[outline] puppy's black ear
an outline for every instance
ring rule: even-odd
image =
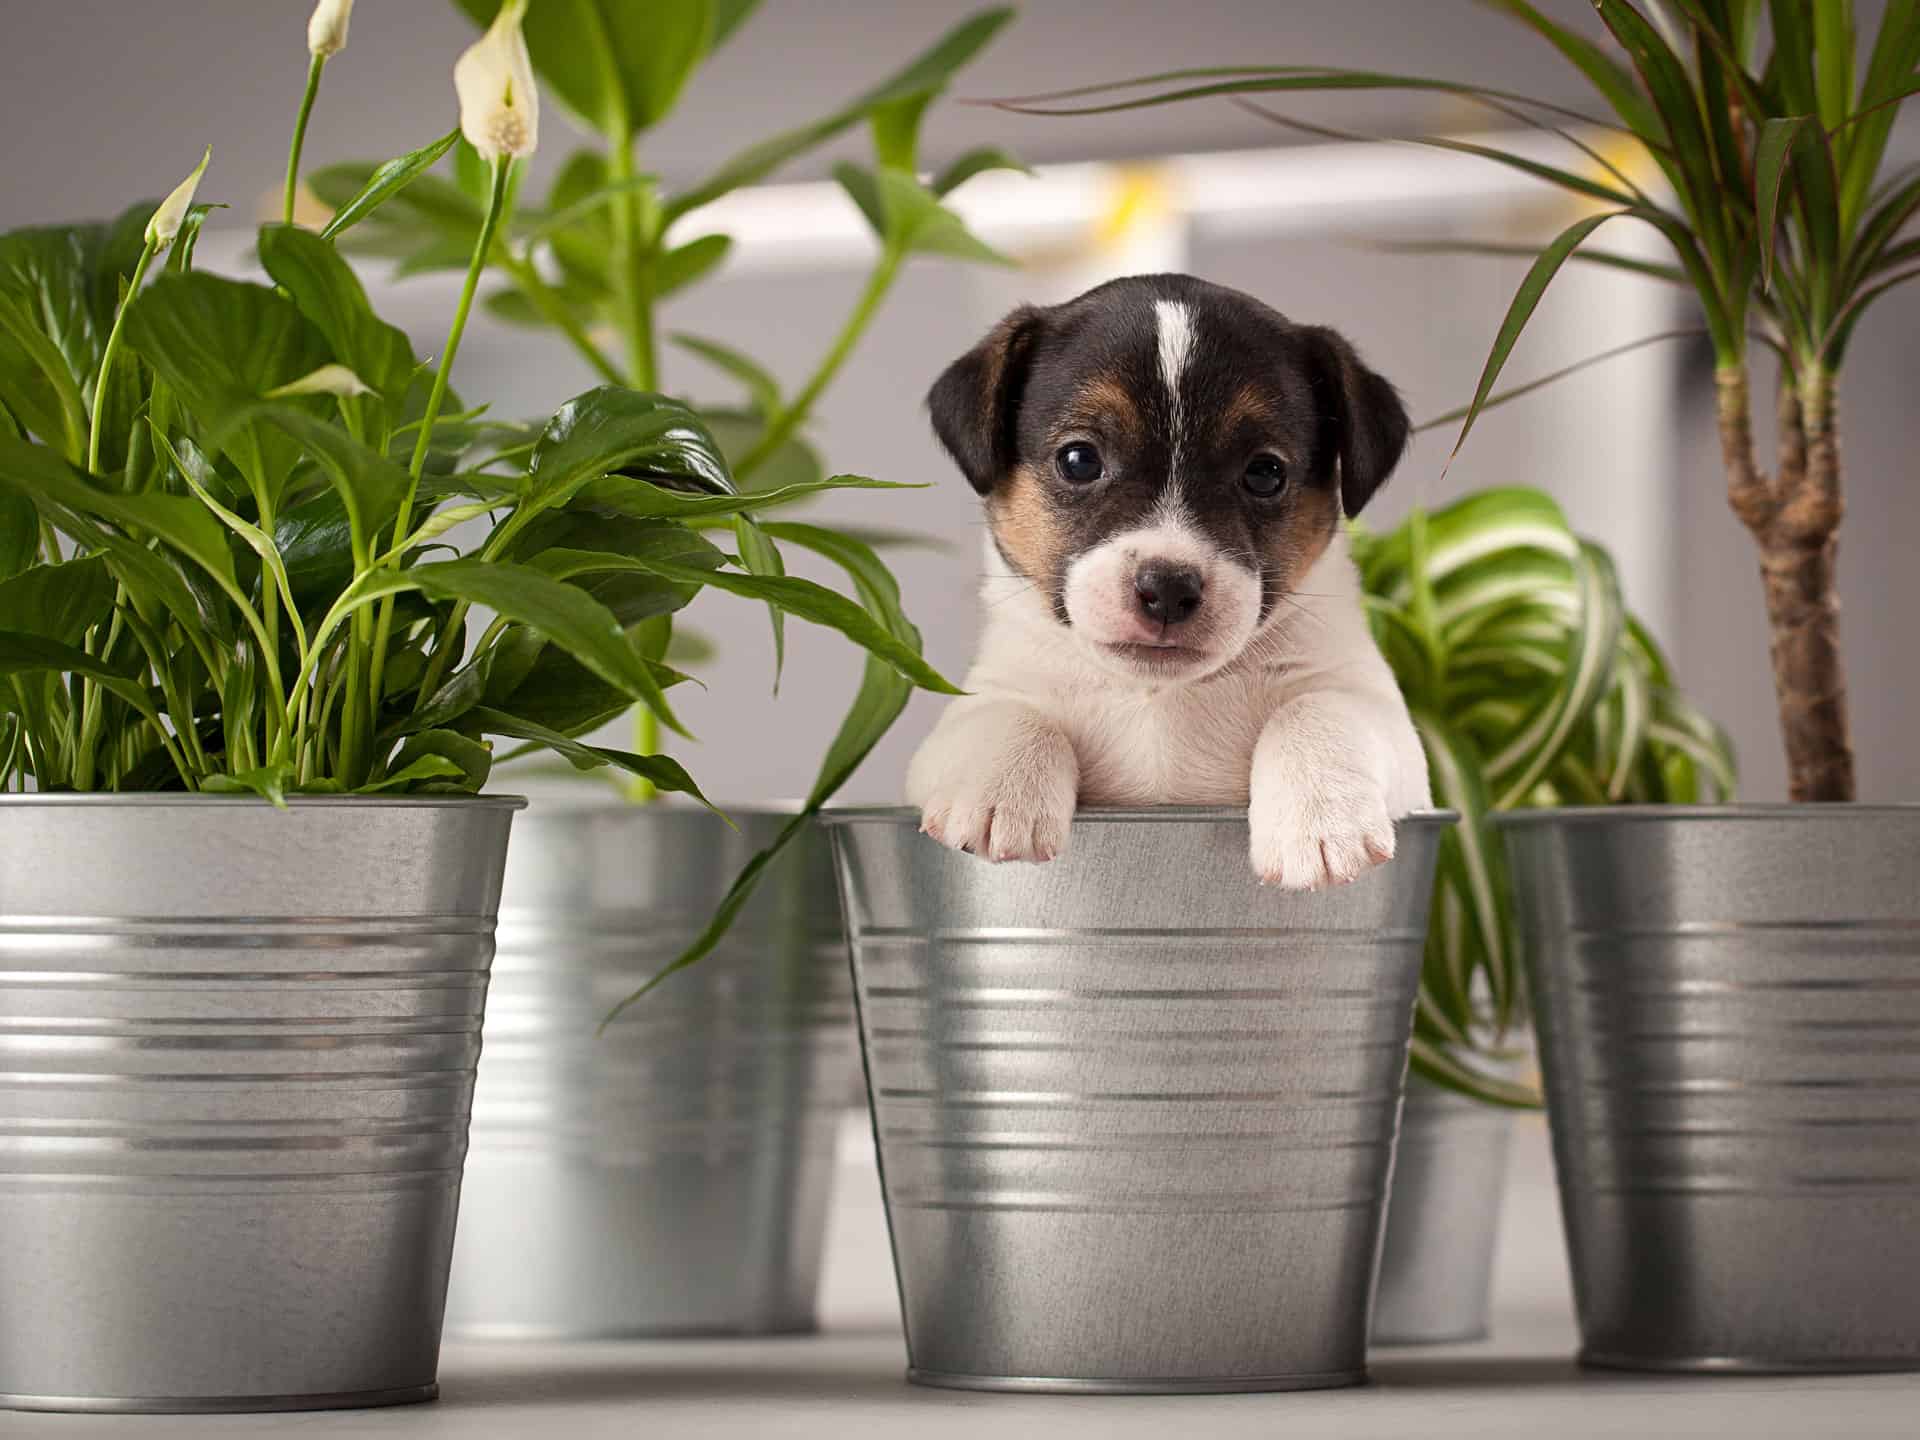
[[[1396,389],[1386,379],[1365,366],[1351,344],[1335,330],[1315,326],[1305,331],[1324,433],[1340,458],[1342,506],[1348,518],[1357,515],[1401,459],[1410,435],[1410,420]]]
[[[1025,305],[1008,314],[981,343],[950,365],[931,388],[927,400],[935,433],[973,487],[984,496],[1007,471],[1015,458],[1015,421],[1033,341],[1038,332],[1043,311]]]

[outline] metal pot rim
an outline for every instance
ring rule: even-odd
[[[1074,826],[1090,823],[1228,823],[1244,825],[1248,819],[1245,807],[1200,805],[1082,807],[1075,813]],[[911,806],[851,806],[825,808],[818,817],[824,825],[883,824],[911,825],[917,829],[921,822],[921,810]],[[1459,820],[1457,811],[1427,808],[1402,817],[1397,824],[1450,826]]]
[[[255,807],[271,807],[264,798],[253,795],[210,795],[186,792],[119,792],[53,793],[32,792],[0,795],[0,808],[35,806],[85,808],[163,808],[198,809]],[[434,809],[441,808],[525,809],[528,802],[524,796],[504,794],[388,796],[370,795],[287,795],[288,808]]]
[[[1490,818],[1503,829],[1562,824],[1599,824],[1614,820],[1637,822],[1723,821],[1803,819],[1920,818],[1920,802],[1871,803],[1768,802],[1726,805],[1634,804],[1629,805],[1548,807],[1502,812]]]

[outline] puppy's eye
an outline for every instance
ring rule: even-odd
[[[1055,456],[1057,469],[1063,478],[1075,484],[1089,484],[1101,478],[1104,472],[1104,465],[1098,450],[1090,444],[1077,442],[1062,447]]]
[[[1242,482],[1249,492],[1258,498],[1274,498],[1284,489],[1287,479],[1285,462],[1275,455],[1263,453],[1255,456],[1248,464]]]

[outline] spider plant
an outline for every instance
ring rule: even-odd
[[[1535,489],[1482,490],[1437,511],[1416,510],[1394,531],[1377,535],[1357,530],[1355,551],[1374,634],[1402,686],[1428,755],[1436,800],[1462,816],[1442,845],[1416,1018],[1412,1068],[1431,1081],[1494,1103],[1535,1106],[1537,1095],[1501,1072],[1509,1035],[1525,1018],[1522,971],[1499,840],[1487,819],[1497,811],[1533,806],[1703,802],[1731,799],[1736,785],[1732,752],[1724,735],[1675,688],[1668,661],[1642,625],[1623,608],[1614,566],[1602,548],[1575,535],[1554,500]]]
[[[809,495],[884,482],[837,475],[742,491],[709,427],[682,402],[618,384],[595,387],[534,425],[497,424],[449,385],[467,316],[537,133],[537,95],[520,57],[521,4],[509,7],[457,67],[464,129],[488,196],[471,233],[463,288],[436,364],[376,314],[335,241],[406,197],[451,143],[444,139],[376,168],[321,233],[274,223],[257,232],[265,284],[219,278],[194,269],[195,238],[211,207],[194,200],[206,162],[160,206],[144,201],[110,223],[33,228],[0,236],[0,790],[253,792],[282,805],[291,794],[473,792],[486,783],[498,737],[545,746],[582,768],[613,765],[699,800],[695,780],[672,759],[586,744],[578,736],[637,702],[677,730],[668,692],[686,678],[664,661],[673,616],[703,589],[722,590],[838,631],[871,654],[866,680],[823,766],[810,803],[824,802],[888,727],[908,687],[952,688],[924,662],[887,570],[860,540],[800,524],[769,528],[778,539],[818,549],[848,571],[857,600],[718,548],[702,528],[725,519],[750,536],[755,513]],[[466,553],[448,551],[461,524],[479,536]]]
[[[1438,136],[1413,140],[1511,166],[1598,206],[1541,248],[1502,320],[1459,434],[1461,443],[1487,404],[1514,345],[1553,279],[1570,259],[1624,267],[1682,285],[1696,300],[1716,357],[1718,424],[1729,502],[1758,547],[1779,716],[1795,800],[1848,801],[1856,792],[1835,586],[1836,544],[1843,510],[1838,390],[1852,336],[1875,301],[1920,274],[1920,177],[1885,163],[1895,116],[1920,86],[1920,0],[1887,0],[1873,35],[1860,35],[1852,0],[1592,0],[1610,46],[1550,18],[1530,0],[1484,0],[1529,29],[1579,71],[1603,114],[1591,115],[1496,88],[1378,72],[1296,65],[1179,71],[1068,92],[1008,105],[1048,113],[1086,113],[1230,95],[1282,126],[1335,135],[1245,100],[1245,96],[1356,90],[1420,90],[1468,98],[1509,120],[1558,136],[1578,154],[1565,168],[1495,145]],[[1754,443],[1749,357],[1757,343],[1780,357],[1775,468],[1767,475]],[[1617,222],[1650,225],[1671,249],[1672,263],[1651,263],[1588,246],[1596,232]],[[1644,187],[1590,135],[1635,145],[1660,179]],[[1124,89],[1149,92],[1114,100],[1088,99]]]
[[[820,400],[863,337],[907,261],[916,254],[1004,264],[941,203],[958,185],[987,170],[1019,166],[995,148],[970,151],[926,183],[917,174],[921,122],[929,105],[1013,16],[1008,9],[984,10],[964,20],[899,69],[824,115],[747,147],[704,177],[678,189],[637,168],[637,152],[650,132],[671,114],[706,64],[751,18],[758,0],[683,0],[634,6],[610,0],[546,0],[528,13],[525,31],[532,69],[592,142],[570,153],[538,205],[519,204],[485,249],[486,273],[502,282],[484,300],[497,319],[560,335],[605,382],[657,390],[668,367],[663,342],[721,372],[740,388],[739,399],[695,408],[728,457],[735,481],[754,494],[818,482],[827,472],[804,432]],[[840,163],[834,176],[874,229],[879,245],[865,286],[804,380],[790,393],[739,344],[663,329],[660,307],[718,272],[734,242],[704,218],[712,203],[863,123],[872,130],[873,164]],[[424,176],[347,240],[363,252],[395,258],[399,275],[459,267],[472,251],[486,205],[486,172],[466,144],[450,134],[454,177]],[[809,549],[844,563],[849,536],[794,523],[764,524],[744,512],[727,520],[741,561],[756,575],[784,575],[783,545]],[[307,177],[310,190],[342,216],[376,169],[367,163],[328,166]],[[636,751],[651,752],[660,741],[657,713],[643,703],[632,709]],[[457,8],[482,25],[497,17],[501,0],[456,0]],[[781,611],[771,609],[777,667],[784,647]],[[899,706],[908,692],[888,675],[875,675]],[[639,776],[627,786],[632,799],[651,798],[651,783]],[[675,647],[676,660],[694,655],[689,635]]]

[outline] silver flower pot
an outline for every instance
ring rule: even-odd
[[[1400,860],[1339,891],[1308,896],[1258,888],[1247,869],[1244,811],[1165,809],[1082,812],[1065,856],[1046,866],[990,866],[921,837],[911,811],[845,811],[832,817],[854,968],[871,1105],[914,1382],[974,1389],[1117,1393],[1306,1389],[1363,1380],[1368,1317],[1437,844],[1451,817],[1417,817],[1400,826]]]
[[[787,821],[780,813],[735,813],[738,834],[708,812],[659,806],[545,807],[537,804],[518,824],[510,854],[448,1316],[449,1333],[478,1338],[556,1338],[793,1332],[812,1329],[839,1124],[859,1085],[851,989],[827,840],[816,831],[801,837],[770,872],[718,951],[642,999],[602,1034],[599,1027],[613,1006],[672,960],[703,929],[736,873]]]
[[[514,798],[298,799],[284,812],[251,799],[180,796],[24,796],[0,798],[0,1405],[41,1409],[191,1411],[329,1408],[431,1399],[501,872]]]
[[[1558,1174],[1586,1363],[1641,1370],[1822,1372],[1920,1369],[1920,807],[1808,806],[1533,811],[1502,817],[1530,962]]]
[[[1483,1339],[1489,1334],[1492,1268],[1504,1193],[1513,1112],[1474,1101],[1415,1078],[1408,1083],[1392,1179],[1372,1324],[1372,1342],[1384,1346],[1453,1343]]]

